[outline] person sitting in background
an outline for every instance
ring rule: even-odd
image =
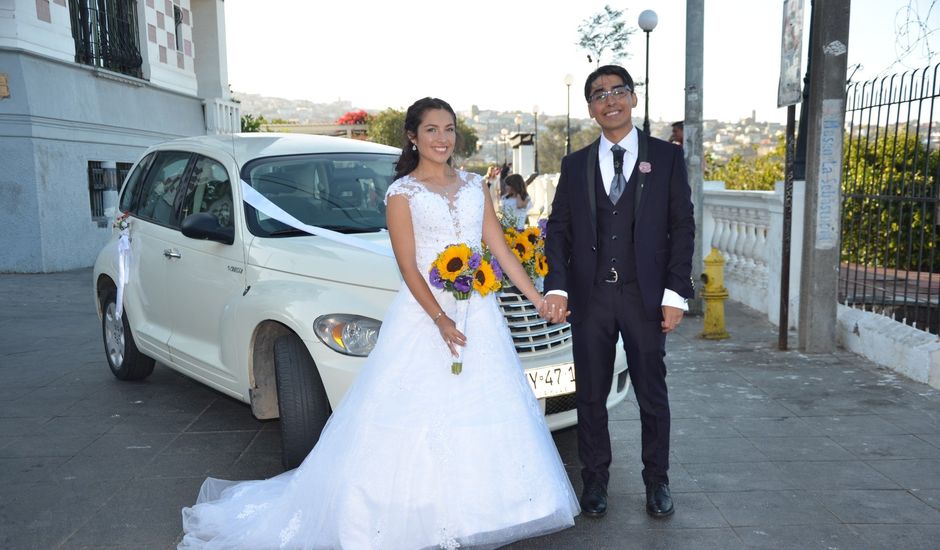
[[[675,143],[682,146],[684,142],[684,121],[677,121],[672,124],[672,131],[669,140],[670,142]]]
[[[500,196],[501,185],[500,180],[500,167],[494,164],[489,166],[488,170],[484,179],[487,186],[487,189],[493,204],[498,204]]]
[[[518,174],[512,174],[507,176],[504,183],[505,191],[500,200],[500,210],[504,217],[509,217],[516,228],[521,230],[527,224],[528,212],[532,206],[532,201],[527,192],[526,187],[526,183],[522,176]]]

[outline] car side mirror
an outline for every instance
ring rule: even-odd
[[[189,215],[183,221],[181,225],[182,234],[187,237],[200,240],[208,240],[230,245],[234,243],[234,227],[221,227],[216,216],[208,212],[202,212]]]

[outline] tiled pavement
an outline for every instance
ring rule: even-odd
[[[936,548],[940,539],[940,392],[907,380],[846,352],[813,356],[775,350],[776,332],[759,314],[731,302],[727,308],[731,339],[719,343],[697,339],[702,319],[689,318],[669,340],[669,381],[673,414],[672,485],[678,512],[667,520],[654,520],[645,515],[639,471],[639,419],[632,399],[611,415],[615,454],[610,487],[610,513],[602,520],[579,518],[574,529],[512,545],[513,549],[535,549]],[[0,275],[0,549],[113,548],[141,549],[174,547],[180,536],[180,507],[191,503],[205,475],[236,479],[266,477],[279,472],[277,423],[253,420],[247,407],[160,366],[144,383],[123,383],[112,377],[105,363],[92,298],[90,269],[49,275]],[[565,429],[554,436],[578,491],[579,485],[574,432]]]

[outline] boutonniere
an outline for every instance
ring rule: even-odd
[[[639,163],[639,171],[642,173],[649,173],[652,171],[652,167],[650,163],[645,161]]]

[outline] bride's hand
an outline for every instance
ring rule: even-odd
[[[444,314],[436,323],[436,324],[445,343],[446,343],[454,357],[458,357],[458,352],[456,346],[466,346],[466,336],[458,330],[454,321]]]

